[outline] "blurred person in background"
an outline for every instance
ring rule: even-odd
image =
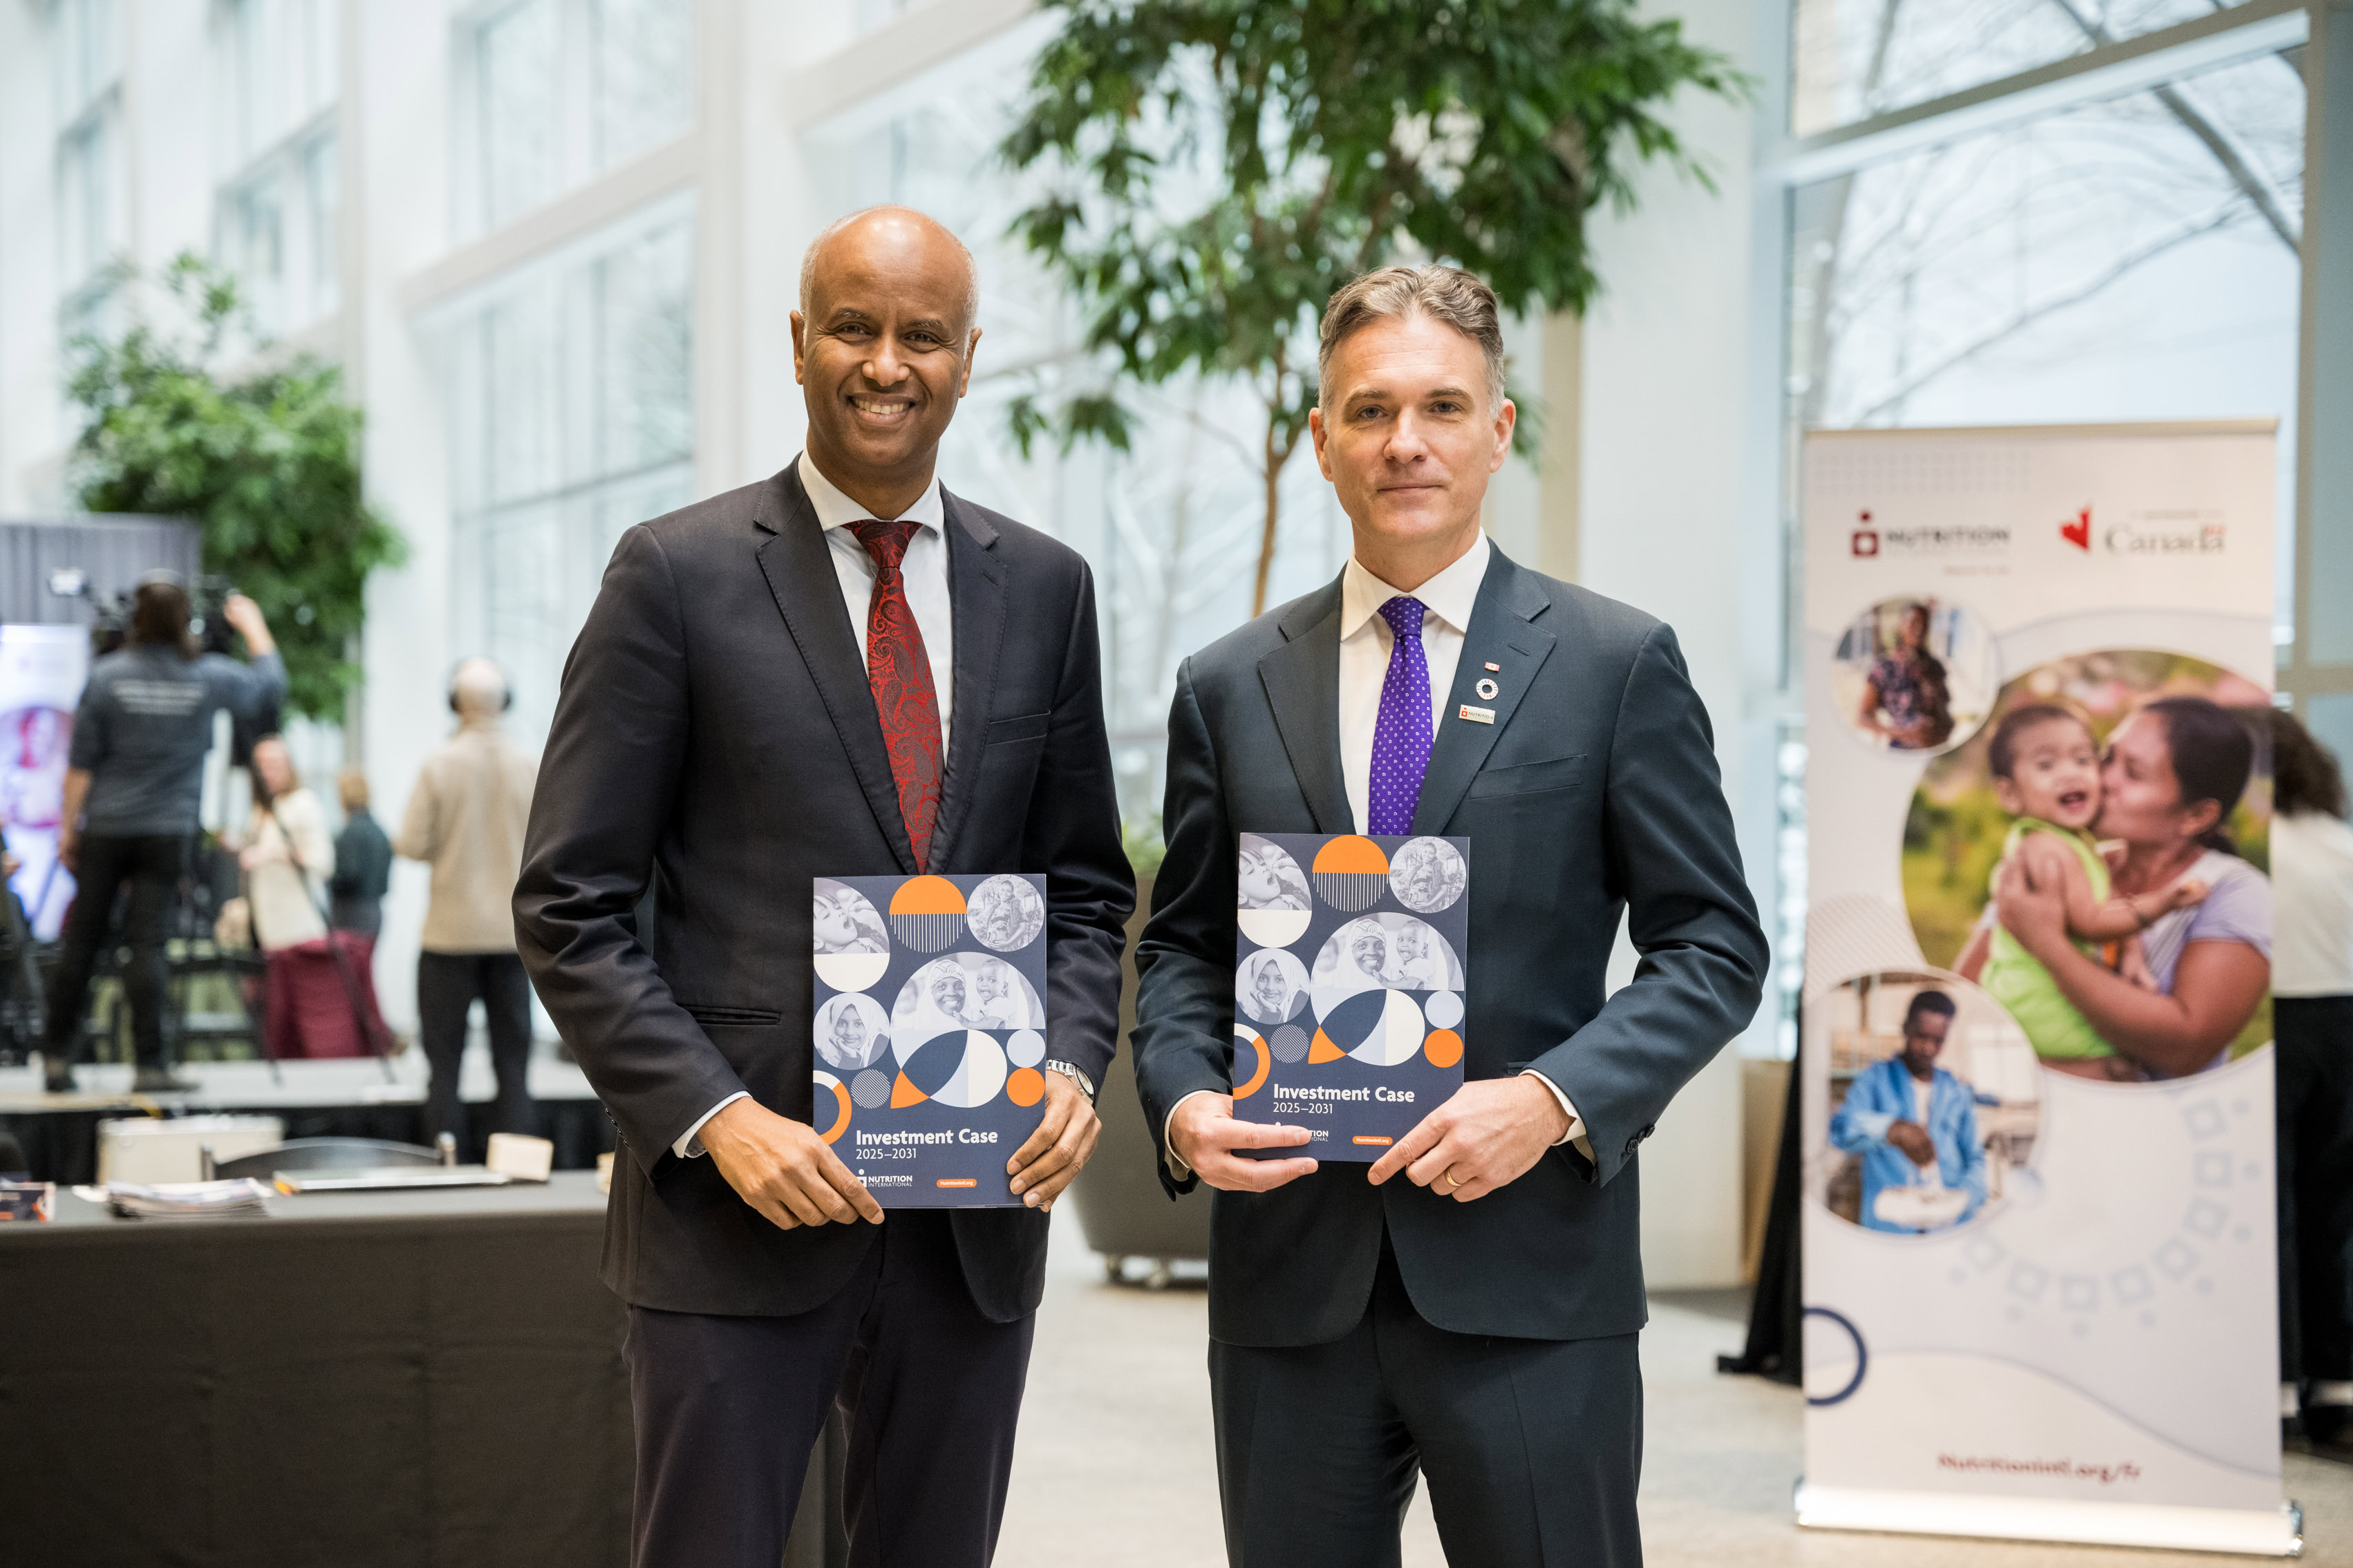
[[[471,1005],[482,1001],[498,1087],[495,1131],[533,1132],[533,1110],[526,1084],[532,1026],[530,984],[516,952],[512,906],[538,764],[503,733],[502,719],[512,701],[510,688],[496,664],[479,657],[462,661],[451,677],[448,700],[459,727],[423,764],[393,847],[398,855],[431,865],[430,894],[417,967],[419,1033],[431,1071],[425,1131],[428,1142],[444,1131],[464,1138],[459,1084]]]
[[[347,820],[334,841],[334,872],[328,884],[332,901],[330,922],[333,929],[366,937],[371,952],[374,939],[381,932],[382,900],[387,891],[393,851],[388,837],[371,814],[369,787],[363,769],[347,766],[338,776],[338,795]]]
[[[198,821],[204,761],[213,743],[213,715],[223,708],[253,718],[275,707],[285,690],[285,670],[265,620],[253,600],[232,593],[222,614],[245,640],[253,662],[202,653],[191,634],[185,587],[171,574],[153,574],[135,589],[127,646],[95,661],[77,712],[61,816],[58,858],[79,881],[47,1004],[45,1083],[49,1093],[72,1091],[72,1064],[92,971],[107,940],[118,890],[127,882],[132,892],[121,940],[132,951],[121,977],[132,1014],[136,1092],[157,1092],[189,1087],[174,1078],[164,1063],[162,1017],[167,983],[164,939]]]
[[[2291,714],[2273,712],[2274,791],[2270,857],[2275,900],[2273,980],[2276,1049],[2277,1214],[2284,1417],[2301,1414],[2305,1433],[2317,1443],[2337,1444],[2353,1436],[2353,828],[2347,826],[2348,796],[2337,761]]]
[[[364,960],[365,939],[332,934],[323,910],[326,891],[337,868],[322,803],[300,780],[282,738],[272,734],[255,742],[251,764],[255,802],[240,854],[254,943],[265,952],[267,997],[265,1030],[270,1058],[354,1058],[378,1050],[385,1035]]]

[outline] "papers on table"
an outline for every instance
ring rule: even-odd
[[[118,1216],[129,1218],[226,1217],[266,1215],[267,1190],[259,1181],[246,1178],[222,1181],[146,1184],[117,1182],[101,1188],[103,1200]]]

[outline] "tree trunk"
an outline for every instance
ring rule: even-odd
[[[1252,619],[1265,612],[1271,568],[1276,544],[1279,516],[1279,478],[1291,453],[1292,446],[1278,446],[1275,432],[1275,422],[1271,416],[1266,434],[1262,462],[1263,491],[1263,522],[1256,571],[1251,612]]]

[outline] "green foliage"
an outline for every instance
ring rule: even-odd
[[[1019,121],[1000,151],[1016,169],[1046,161],[1074,179],[1018,216],[1012,231],[1063,277],[1085,303],[1087,346],[1113,355],[1123,376],[1150,385],[1187,372],[1247,379],[1266,405],[1266,490],[1303,438],[1315,397],[1315,327],[1332,290],[1358,273],[1408,257],[1452,261],[1486,278],[1506,310],[1583,309],[1599,287],[1584,238],[1585,216],[1602,202],[1630,208],[1634,166],[1655,158],[1706,180],[1658,110],[1683,85],[1737,100],[1749,85],[1722,55],[1686,43],[1675,20],[1639,20],[1633,0],[1050,0],[1064,25],[1039,58]],[[1071,405],[1051,416],[1029,401],[1015,412],[1015,431],[1025,442],[1050,426],[1068,442],[1126,426]]]
[[[193,321],[194,331],[172,334],[138,320],[115,341],[79,338],[69,395],[86,413],[73,467],[80,506],[90,511],[164,514],[194,519],[200,526],[204,571],[227,577],[260,605],[287,664],[291,709],[315,718],[338,721],[359,668],[344,657],[364,617],[364,583],[370,571],[405,558],[402,538],[362,498],[359,411],[343,398],[339,368],[306,355],[273,361],[231,381],[220,368],[242,316],[234,280],[185,252],[167,268],[161,280]]]
[[[1145,817],[1126,822],[1122,826],[1123,846],[1133,871],[1139,880],[1147,880],[1155,877],[1165,858],[1166,848],[1159,814],[1155,812]]]

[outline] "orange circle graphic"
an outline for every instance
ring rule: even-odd
[[[1423,1051],[1428,1059],[1439,1068],[1451,1068],[1461,1060],[1465,1047],[1462,1037],[1452,1030],[1440,1029],[1431,1032],[1425,1041]]]
[[[1253,1094],[1264,1084],[1271,1071],[1271,1058],[1268,1045],[1262,1037],[1253,1037],[1251,1042],[1256,1053],[1256,1068],[1248,1080],[1233,1089],[1232,1098],[1239,1100]]]
[[[1312,870],[1320,873],[1386,875],[1390,870],[1387,856],[1370,838],[1360,836],[1345,836],[1333,838],[1319,850],[1313,861]]]
[[[1047,1089],[1042,1074],[1035,1068],[1022,1068],[1013,1071],[1007,1079],[1005,1091],[1009,1100],[1018,1106],[1026,1108],[1037,1104],[1042,1098]]]
[[[967,909],[963,894],[944,877],[931,875],[913,878],[902,884],[891,900],[890,912],[895,916],[930,914],[964,914]]]
[[[833,1125],[821,1134],[828,1144],[836,1142],[849,1125],[852,1112],[850,1099],[845,1087],[837,1082],[829,1086],[838,1104],[838,1114]]]

